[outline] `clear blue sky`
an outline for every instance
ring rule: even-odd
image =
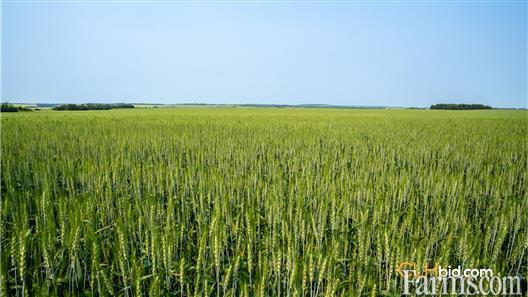
[[[358,105],[423,106],[441,102],[482,103],[500,107],[527,107],[527,2],[503,2],[451,3],[446,2],[308,3],[242,3],[238,2],[220,3],[85,3],[33,2],[29,3],[3,2],[2,7],[2,99],[12,101],[61,103],[65,102],[248,103],[296,104],[311,103]]]

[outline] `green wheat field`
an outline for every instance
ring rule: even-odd
[[[255,108],[161,108],[149,109],[74,112],[44,111],[1,114],[1,293],[5,296],[394,296],[400,296],[402,281],[396,270],[400,262],[416,262],[418,266],[451,265],[492,268],[495,273],[528,276],[528,216],[527,171],[528,112],[500,110],[480,111],[386,110]]]

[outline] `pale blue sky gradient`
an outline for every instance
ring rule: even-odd
[[[481,103],[499,107],[527,107],[527,2],[504,2],[450,3],[446,2],[356,3],[210,3],[85,3],[32,2],[28,3],[4,2],[2,6],[2,99],[12,101],[62,103],[66,102],[237,103],[289,104],[318,103],[346,105],[426,106],[441,102]]]

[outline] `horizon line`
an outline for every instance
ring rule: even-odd
[[[301,103],[297,104],[279,103],[215,103],[191,102],[169,103],[132,102],[128,101],[90,102],[89,101],[83,102],[64,102],[66,103],[46,102],[41,101],[37,102],[19,101],[18,100],[12,101],[4,101],[4,99],[0,99],[0,104],[25,104],[29,105],[34,104],[62,105],[69,104],[118,104],[122,103],[136,105],[158,105],[162,106],[181,105],[193,105],[216,106],[254,106],[271,107],[275,106],[288,107],[318,107],[327,108],[338,107],[352,108],[356,107],[365,108],[406,108],[429,109],[432,105],[441,104],[447,104],[486,105],[488,104],[478,103],[468,103],[440,102],[422,106],[410,105],[376,105],[354,104],[340,104],[318,103]],[[511,109],[524,110],[528,109],[528,106],[517,107],[511,106],[503,107],[499,107],[491,105],[487,105],[494,109]]]

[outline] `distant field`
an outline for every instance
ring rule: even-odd
[[[528,112],[500,110],[472,111],[237,108],[191,108],[93,111],[39,111],[1,115],[1,290],[9,296],[124,295],[175,296],[355,296],[400,295],[402,281],[396,270],[400,262],[415,262],[420,266],[446,265],[490,268],[503,275],[528,275],[528,223],[527,166]]]

